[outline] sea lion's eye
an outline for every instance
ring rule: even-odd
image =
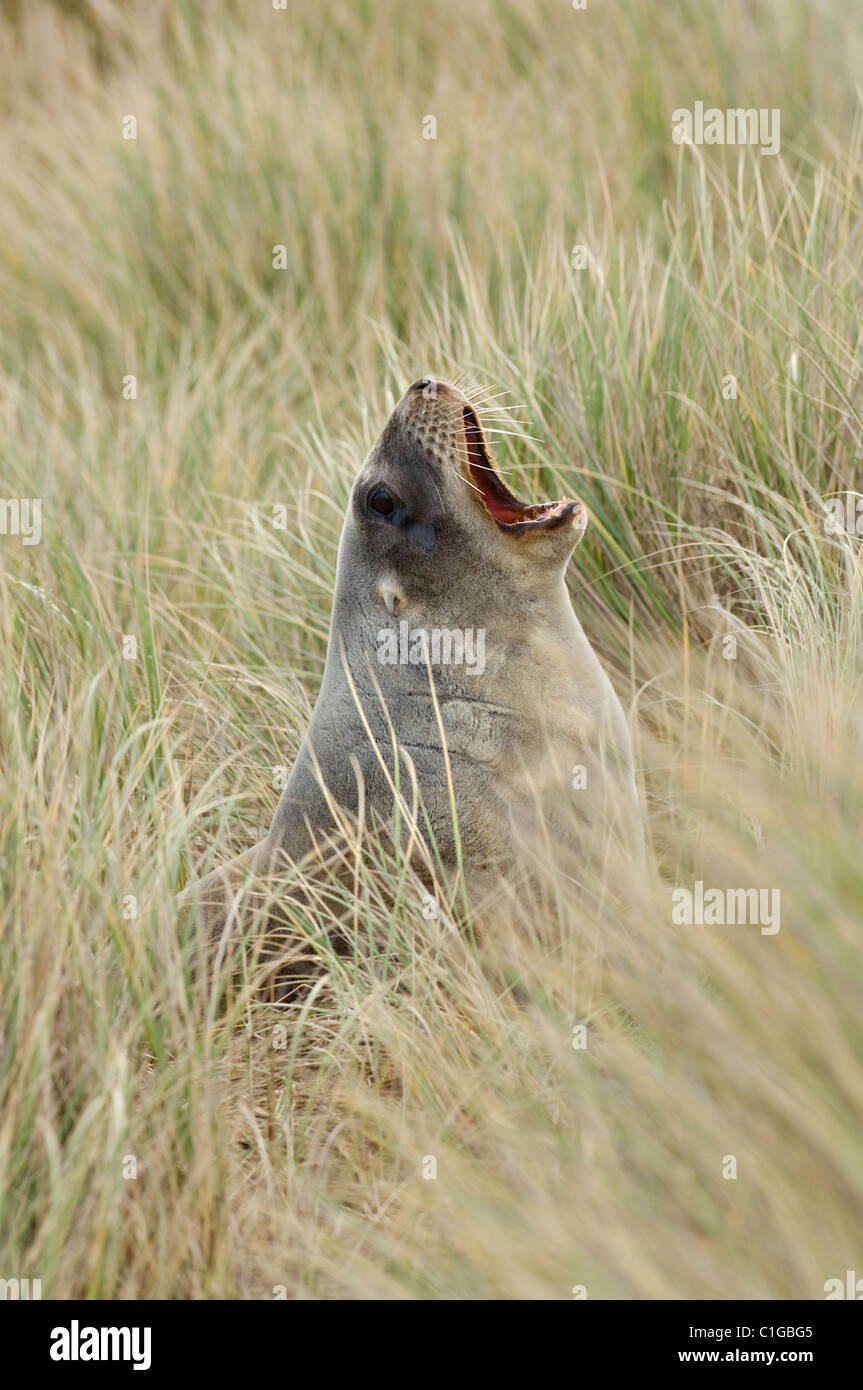
[[[396,504],[395,500],[386,487],[381,486],[375,489],[369,496],[367,504],[370,510],[384,517],[389,516],[395,510]]]

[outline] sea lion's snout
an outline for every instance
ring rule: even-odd
[[[516,539],[557,531],[580,540],[587,523],[587,511],[577,499],[566,498],[545,503],[531,503],[520,500],[504,481],[490,451],[475,404],[455,385],[426,376],[412,383],[396,411],[408,432],[432,459],[443,465],[449,475],[468,485],[466,494],[459,486],[458,497],[460,511],[465,503],[479,508],[503,531]]]
[[[440,559],[449,552],[464,566],[495,570],[502,573],[519,572],[528,552],[539,573],[562,567],[586,530],[587,512],[581,502],[573,498],[534,503],[521,500],[505,482],[492,456],[479,414],[480,405],[455,384],[425,374],[411,383],[398,403],[357,477],[353,497],[353,513],[366,545],[394,564],[399,550],[405,571],[416,559],[418,551]]]

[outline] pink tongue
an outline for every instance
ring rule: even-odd
[[[537,520],[548,515],[555,505],[550,503],[533,505],[514,505],[499,497],[491,482],[492,470],[488,462],[483,446],[481,433],[472,412],[465,410],[465,436],[471,475],[479,491],[486,509],[493,519],[504,524],[520,521]]]
[[[486,480],[488,472],[487,468],[477,466],[471,463],[471,474],[480,491],[486,509],[495,520],[508,523],[525,518],[525,509],[516,509],[501,499],[497,495],[488,485]]]

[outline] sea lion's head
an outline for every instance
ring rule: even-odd
[[[413,383],[398,404],[362,466],[353,489],[345,540],[346,558],[355,577],[374,576],[390,612],[414,605],[443,617],[461,608],[474,590],[494,591],[497,604],[505,604],[510,593],[518,606],[528,597],[541,598],[551,584],[559,584],[572,551],[584,533],[588,518],[584,506],[575,498],[534,504],[520,500],[507,485],[495,465],[475,406],[458,387],[425,377]]]

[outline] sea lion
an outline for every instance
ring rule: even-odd
[[[407,389],[357,474],[340,541],[331,627],[322,684],[309,725],[268,834],[260,844],[181,895],[204,905],[208,933],[221,933],[230,914],[242,921],[244,882],[287,870],[314,855],[344,815],[416,835],[418,823],[444,869],[462,868],[467,884],[492,884],[512,863],[514,853],[550,839],[573,851],[572,809],[590,837],[615,840],[637,859],[643,848],[629,732],[623,709],[573,610],[563,574],[588,522],[585,507],[575,498],[531,505],[516,498],[495,467],[475,406],[459,388],[425,377]],[[421,816],[411,818],[409,787],[420,794]]]

